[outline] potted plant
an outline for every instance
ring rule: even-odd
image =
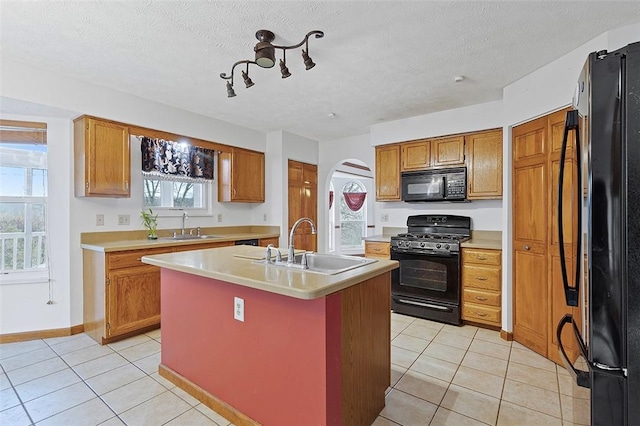
[[[157,239],[158,237],[156,232],[157,228],[157,220],[158,214],[153,214],[152,208],[149,208],[148,211],[142,210],[141,212],[141,216],[144,227],[147,229],[147,239]]]

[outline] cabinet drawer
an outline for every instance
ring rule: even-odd
[[[108,269],[116,269],[140,266],[149,266],[141,261],[141,257],[151,255],[166,253],[172,251],[171,247],[139,250],[110,253],[108,255]]]
[[[463,251],[463,262],[468,263],[472,263],[488,265],[501,265],[501,250],[491,250],[473,249],[469,249],[465,248]]]
[[[371,242],[367,241],[365,244],[365,257],[369,257],[389,259],[390,255],[390,244],[383,242]]]
[[[470,287],[500,291],[501,289],[501,269],[496,267],[489,266],[465,265],[464,264],[462,274],[462,280],[464,288]]]
[[[501,324],[501,308],[478,305],[470,303],[464,303],[462,316],[465,320],[486,322],[489,323],[493,323],[497,325]]]
[[[468,302],[484,305],[499,307],[501,306],[501,293],[497,292],[493,292],[470,289],[465,288],[463,294],[463,301]]]
[[[176,246],[173,249],[174,252],[188,251],[193,250],[200,250],[220,247],[233,246],[235,243],[232,241],[226,241],[222,242],[202,243]]]

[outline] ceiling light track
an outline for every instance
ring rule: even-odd
[[[246,64],[246,69],[242,71],[242,75],[246,88],[252,87],[254,84],[249,75],[249,64],[257,65],[262,68],[272,68],[275,64],[275,49],[282,50],[282,58],[279,62],[282,79],[292,76],[286,64],[286,50],[296,49],[301,47],[304,43],[305,47],[302,51],[302,58],[306,70],[313,68],[315,64],[309,55],[308,42],[309,38],[314,34],[316,39],[324,37],[324,32],[317,30],[311,31],[307,33],[303,40],[297,44],[288,46],[273,45],[272,43],[275,38],[274,33],[268,30],[258,30],[255,35],[259,42],[254,46],[255,56],[255,60],[242,60],[233,64],[230,74],[223,73],[219,74],[221,78],[227,80],[226,86],[228,98],[236,96],[233,86],[235,69],[238,65],[242,65]]]

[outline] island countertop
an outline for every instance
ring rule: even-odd
[[[397,268],[399,262],[380,259],[373,263],[333,275],[325,275],[309,271],[255,263],[255,260],[264,258],[265,248],[249,246],[230,246],[217,248],[162,254],[142,257],[142,262],[164,268],[227,282],[268,292],[303,299],[317,299],[344,289]]]

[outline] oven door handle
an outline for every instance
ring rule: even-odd
[[[405,299],[397,299],[397,301],[406,304],[429,308],[444,311],[450,312],[453,310],[450,308],[446,307],[427,303],[414,301]]]
[[[392,253],[396,253],[416,255],[426,255],[436,257],[446,258],[450,258],[454,257],[459,253],[441,252],[435,252],[424,250],[417,250],[413,249],[409,250],[401,249],[394,247],[391,248]],[[397,259],[391,259],[394,260],[399,260]]]

